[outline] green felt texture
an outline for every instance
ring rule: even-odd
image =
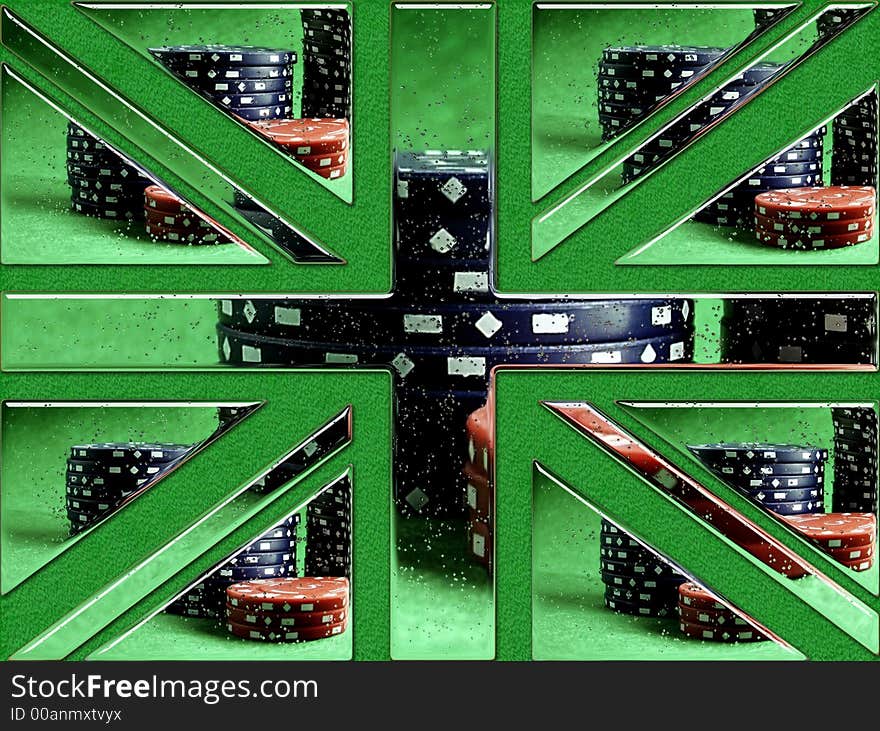
[[[706,661],[713,660],[801,660],[800,654],[775,642],[739,643],[728,644],[690,639],[680,632],[676,618],[637,617],[612,611],[605,607],[603,599],[605,587],[599,572],[599,547],[600,515],[555,483],[536,470],[533,491],[533,546],[532,635],[533,657],[537,660],[597,660],[601,661],[668,660]]]
[[[391,10],[391,130],[393,145],[400,149],[495,149],[494,88],[495,12],[492,8],[446,10],[411,8],[396,4]],[[393,543],[397,549],[392,556],[392,587],[391,646],[394,659],[493,659],[495,628],[493,585],[483,569],[468,560],[466,529],[463,522],[397,518]]]
[[[217,427],[217,413],[214,407],[171,408],[126,406],[116,407],[65,407],[53,408],[4,405],[3,410],[2,435],[3,462],[0,471],[3,487],[0,500],[0,585],[4,594],[79,540],[70,536],[65,501],[65,475],[71,446],[84,443],[137,441],[193,444],[209,437]],[[160,489],[161,481],[153,488]]]
[[[533,19],[532,70],[532,198],[536,200],[543,197],[609,145],[601,140],[602,129],[598,121],[597,83],[598,63],[604,48],[611,46],[652,45],[686,45],[728,47],[737,45],[754,31],[752,8],[638,8],[616,9],[612,5],[599,9],[582,9],[535,7]]]

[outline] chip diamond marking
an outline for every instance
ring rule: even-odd
[[[440,188],[441,193],[454,204],[466,194],[467,190],[466,186],[457,178],[453,176]]]
[[[429,243],[432,249],[438,253],[445,254],[452,250],[458,243],[455,237],[445,229],[442,228],[430,238]]]
[[[476,329],[488,339],[489,339],[501,329],[503,324],[492,312],[487,311],[476,321],[475,325]]]

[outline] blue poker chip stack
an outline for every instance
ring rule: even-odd
[[[306,539],[304,576],[312,576],[351,577],[352,493],[350,479],[346,476],[325,489],[308,504],[306,511]]]
[[[207,98],[218,107],[246,121],[255,121],[290,118],[292,111],[292,88],[293,66],[297,61],[297,54],[291,50],[244,46],[214,45],[181,45],[150,48],[150,52],[162,65],[189,87]]]
[[[832,408],[832,419],[834,431],[834,475],[832,497],[833,512],[851,512],[876,514],[878,506],[878,413],[871,407]]]
[[[668,45],[644,46],[615,46],[605,48],[598,66],[598,118],[603,131],[603,141],[612,139],[644,118],[668,97],[694,82],[726,53],[727,49],[708,47]]]
[[[725,301],[721,333],[721,361],[726,363],[809,364],[875,364],[877,360],[877,297],[872,295],[864,297],[843,297],[789,298],[777,297],[732,299]]]
[[[629,157],[624,163],[622,177],[623,183],[628,183],[664,162],[685,147],[705,130],[762,89],[782,67],[781,63],[763,63],[754,65],[726,84],[709,98],[699,103],[643,145],[638,152]],[[630,124],[635,124],[643,115],[632,120]]]
[[[756,443],[720,443],[714,444],[688,445],[689,450],[719,478],[755,503],[774,513],[785,516],[824,513],[825,464],[828,458],[828,450],[812,446]]]
[[[494,195],[491,156],[484,151],[399,152],[395,157],[394,212],[396,287],[392,296],[374,299],[238,299],[219,302],[218,345],[221,362],[239,366],[387,366],[395,376],[394,478],[396,503],[403,513],[439,517],[464,515],[466,483],[461,468],[467,454],[466,417],[485,402],[492,368],[505,365],[650,364],[691,361],[693,354],[693,301],[682,298],[595,300],[523,299],[498,297],[491,289],[491,265],[494,247]]]
[[[303,30],[303,80],[301,106],[301,117],[306,118],[340,118],[351,119],[352,99],[352,29],[350,15],[346,9],[313,9],[300,10]]]
[[[831,165],[831,180],[833,185],[860,186],[871,186],[876,188],[878,184],[878,103],[876,89],[848,107],[835,118],[832,123],[833,147]]]
[[[678,587],[688,579],[659,556],[608,520],[602,519],[600,533],[600,574],[604,587],[604,605],[612,611],[639,616],[663,618],[676,618],[679,598]]]
[[[135,442],[121,443],[101,443],[73,445],[67,460],[65,501],[71,536],[88,528],[117,507],[133,494],[153,484],[175,466],[192,449],[193,445],[166,444]]]
[[[67,129],[67,143],[66,166],[67,181],[71,189],[71,207],[76,213],[97,218],[116,220],[143,220],[145,213],[144,208],[145,202],[144,189],[154,183],[132,165],[128,163],[113,149],[78,125],[69,122]]]
[[[190,617],[226,620],[226,590],[228,586],[241,582],[264,578],[297,577],[297,527],[300,515],[294,514],[264,534],[217,567],[206,577],[177,598],[165,608],[166,613]]]

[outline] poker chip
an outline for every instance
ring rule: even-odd
[[[227,618],[229,622],[243,626],[251,625],[276,629],[280,628],[303,627],[318,627],[330,624],[337,624],[345,621],[347,617],[347,610],[343,609],[328,611],[304,612],[295,612],[287,613],[279,612],[263,613],[251,612],[236,608],[226,604]]]
[[[869,231],[858,231],[835,235],[813,234],[805,232],[797,234],[781,232],[769,232],[759,229],[756,232],[756,239],[762,243],[784,249],[819,250],[837,249],[864,243],[871,240],[873,234]]]
[[[297,53],[291,50],[243,46],[210,45],[173,46],[149,49],[153,56],[166,68],[189,87],[203,96],[219,108],[245,121],[270,120],[289,117],[292,112],[292,85],[293,65],[297,63]]]
[[[107,443],[79,444],[71,446],[66,465],[65,492],[65,505],[71,533],[78,533],[103,518],[136,492],[154,483],[184,459],[194,445],[126,442],[122,443]]]
[[[744,618],[717,600],[706,590],[691,582],[684,582],[678,588],[677,613],[681,632],[690,638],[718,642],[741,642],[762,641],[767,639]]]
[[[755,202],[755,213],[768,219],[786,221],[792,220],[837,221],[873,217],[875,210],[876,190],[867,186],[830,186],[823,188],[805,188],[770,192],[757,196]]]
[[[246,639],[251,640],[274,642],[294,642],[318,640],[341,634],[347,629],[347,622],[343,621],[338,623],[294,628],[265,628],[248,625],[244,625],[233,622],[227,622],[227,628],[230,634]]]
[[[226,591],[227,603],[231,608],[257,614],[263,614],[275,612],[285,614],[296,612],[324,612],[345,609],[349,604],[349,580],[343,577],[307,577],[303,578],[269,579],[249,581],[229,586]]]
[[[252,121],[282,119],[290,116],[292,112],[292,105],[288,104],[283,105],[244,107],[239,107],[234,110],[234,115],[245,121]]]
[[[350,131],[348,121],[344,119],[307,119],[276,120],[267,122],[255,122],[251,126],[255,131],[295,156],[327,155],[345,152],[349,147],[349,139]]]
[[[768,638],[752,628],[723,627],[693,623],[682,620],[679,624],[681,632],[691,638],[709,641],[731,643],[764,641]]]
[[[185,45],[151,48],[150,52],[161,61],[169,64],[182,63],[195,65],[199,64],[212,67],[220,65],[225,66],[286,66],[297,61],[296,53],[292,51],[250,46],[233,46],[214,44],[206,45]]]
[[[689,447],[704,460],[719,464],[748,464],[761,461],[767,461],[779,463],[788,463],[821,462],[828,459],[828,450],[814,447],[803,447],[795,445],[781,445],[761,443],[731,443],[727,444],[712,444]]]

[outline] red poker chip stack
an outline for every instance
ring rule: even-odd
[[[716,600],[708,591],[690,581],[679,585],[678,613],[680,630],[688,637],[702,640],[720,642],[748,642],[763,641],[768,639],[754,628],[747,620]]]
[[[310,577],[296,578],[259,579],[230,585],[226,591],[226,611],[227,629],[231,635],[251,640],[275,642],[298,642],[329,638],[343,633],[347,628],[350,598],[349,580],[343,577]]]
[[[466,501],[468,508],[468,537],[470,554],[491,573],[493,568],[494,518],[495,505],[493,479],[494,447],[494,412],[491,401],[468,417],[466,428],[468,436],[468,459],[463,468],[467,483]]]
[[[785,249],[818,250],[833,249],[860,244],[871,240],[873,234],[876,193],[875,188],[868,186],[830,186],[781,189],[768,191],[755,196],[755,230],[757,239],[763,243]]]
[[[144,192],[145,200],[144,206],[146,214],[145,226],[147,234],[154,240],[182,244],[215,244],[232,242],[213,223],[198,214],[182,200],[169,191],[157,185],[146,187]]]
[[[836,561],[855,571],[866,571],[873,565],[877,538],[877,520],[875,515],[868,513],[829,513],[823,514],[792,516],[784,518],[794,528]]]
[[[306,168],[327,179],[337,179],[345,175],[348,168],[348,159],[350,130],[348,120],[344,119],[317,118],[313,119],[296,119],[276,120],[250,123],[252,128],[267,139],[279,146]]]

